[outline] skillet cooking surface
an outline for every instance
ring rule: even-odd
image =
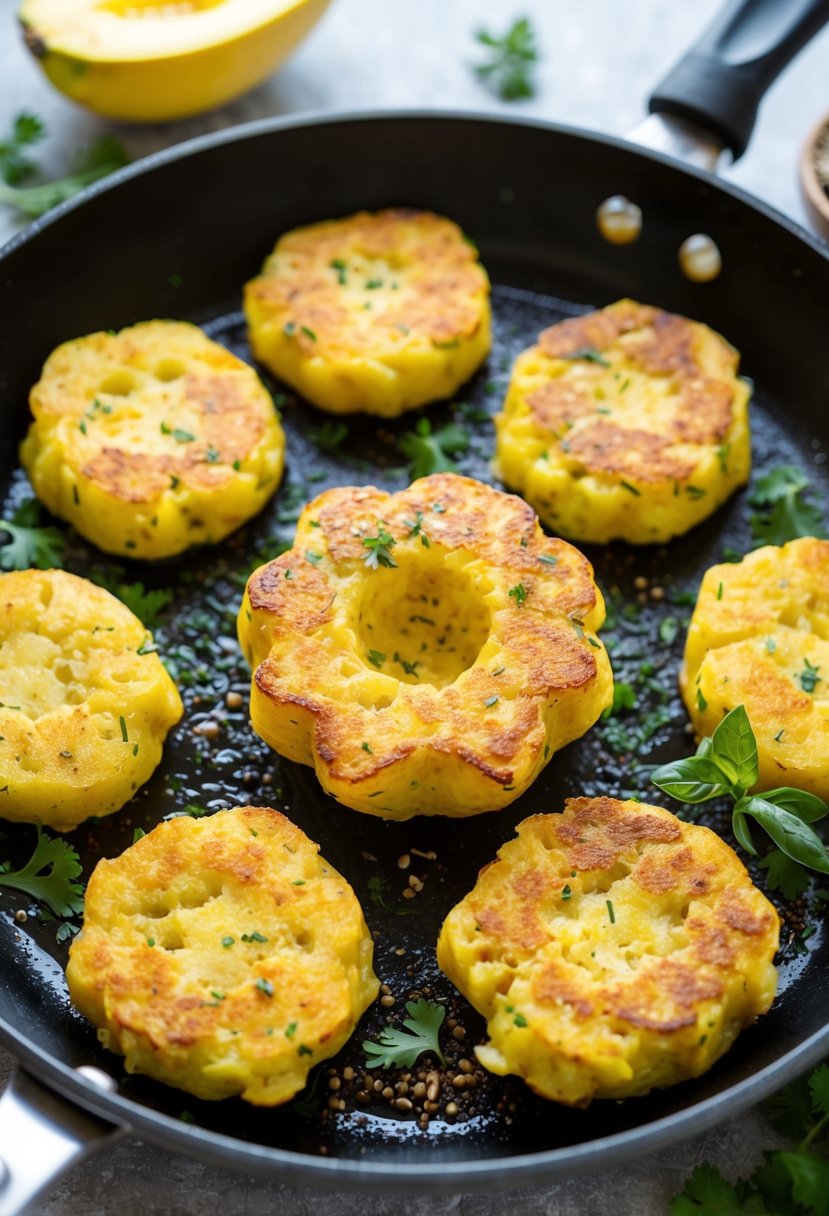
[[[484,1038],[484,1024],[435,969],[434,946],[442,919],[525,815],[559,809],[568,794],[632,794],[676,808],[648,783],[648,766],[692,750],[676,679],[690,606],[702,572],[730,548],[741,553],[752,547],[745,491],[689,535],[661,548],[585,547],[611,611],[605,638],[617,678],[639,684],[639,709],[601,725],[557,756],[527,794],[504,811],[467,820],[421,819],[395,825],[347,810],[322,794],[311,770],[279,759],[249,730],[246,703],[249,677],[235,642],[235,616],[246,574],[291,539],[300,504],[331,485],[372,483],[398,490],[410,480],[395,439],[414,426],[417,413],[391,423],[348,418],[349,436],[333,453],[323,450],[313,432],[326,418],[263,374],[280,407],[289,442],[284,483],[264,512],[222,545],[161,566],[111,561],[70,532],[65,566],[73,572],[173,590],[155,633],[160,652],[174,666],[185,704],[184,721],[172,732],[156,775],[121,813],[72,833],[87,876],[100,856],[115,856],[131,843],[134,832],[188,806],[270,805],[286,812],[354,886],[375,940],[375,969],[397,999],[393,1010],[372,1006],[339,1057],[311,1073],[317,1083],[284,1109],[262,1112],[237,1101],[209,1104],[142,1078],[125,1078],[119,1059],[99,1049],[94,1031],[69,1008],[62,973],[67,948],[55,944],[56,923],[13,922],[26,897],[0,890],[0,1016],[13,1025],[10,1046],[48,1054],[67,1065],[96,1064],[118,1080],[120,1096],[140,1105],[135,1124],[204,1156],[210,1142],[184,1144],[195,1127],[301,1156],[294,1172],[313,1178],[342,1160],[389,1178],[389,1166],[415,1186],[423,1165],[439,1166],[437,1185],[472,1181],[476,1163],[502,1161],[499,1177],[515,1182],[508,1159],[578,1145],[635,1130],[718,1096],[794,1051],[825,1024],[821,995],[829,965],[819,912],[809,906],[804,920],[818,929],[803,941],[804,908],[785,909],[779,995],[770,1014],[743,1034],[725,1058],[701,1079],[625,1103],[596,1102],[588,1111],[566,1110],[536,1098],[518,1080],[489,1077],[460,1099],[457,1119],[438,1114],[425,1132],[379,1097],[367,1105],[354,1102],[364,1065],[360,1042],[403,1016],[403,1002],[417,992],[441,1001],[466,1033],[462,1042],[442,1031],[451,1064]],[[545,326],[626,292],[717,325],[743,350],[743,372],[756,378],[753,417],[754,476],[777,462],[800,464],[825,500],[824,435],[804,363],[797,408],[779,392],[786,377],[770,363],[760,298],[745,298],[741,313],[728,303],[735,286],[691,287],[670,263],[685,219],[680,214],[651,236],[663,241],[662,258],[597,246],[591,211],[638,164],[641,200],[650,174],[659,194],[684,173],[615,145],[549,129],[433,118],[397,121],[408,151],[424,159],[424,136],[461,144],[467,130],[489,141],[496,166],[511,163],[507,141],[536,141],[551,164],[556,150],[577,176],[582,213],[568,197],[551,204],[546,244],[532,229],[522,238],[520,216],[497,228],[506,187],[495,185],[488,200],[471,201],[461,185],[368,185],[358,201],[335,183],[299,217],[295,197],[271,205],[271,220],[240,231],[238,251],[218,255],[228,266],[188,280],[206,219],[195,220],[193,233],[175,232],[161,258],[148,219],[128,255],[111,245],[116,262],[134,267],[136,301],[129,305],[99,263],[100,289],[93,303],[84,289],[38,324],[33,301],[23,307],[22,325],[31,342],[11,367],[5,466],[8,510],[30,491],[16,464],[14,444],[26,425],[20,391],[54,343],[93,328],[115,326],[153,315],[175,315],[203,323],[210,335],[250,360],[235,288],[255,271],[279,232],[295,222],[393,202],[429,206],[453,216],[476,238],[493,281],[494,346],[485,367],[452,403],[427,410],[434,429],[453,418],[469,430],[470,448],[457,462],[460,471],[491,482],[492,413],[499,407],[513,358]],[[734,245],[761,240],[763,225],[820,269],[821,256],[738,200],[724,194],[725,205],[747,216],[748,233],[729,225]],[[688,178],[684,188],[709,206],[708,222],[723,247],[727,279],[731,249],[714,222],[723,200],[702,178]],[[311,129],[376,145],[391,120],[359,121]],[[31,851],[33,829],[2,825],[0,859],[21,863]],[[143,189],[147,206],[147,177],[128,174],[121,187],[87,205],[114,213]],[[611,267],[605,287],[597,283],[598,270],[579,278],[567,231]],[[790,370],[808,334],[788,335],[793,318],[781,307],[776,355]],[[328,1068],[357,1070],[358,1081],[343,1084],[346,1111],[328,1112]],[[396,859],[414,849],[437,858],[411,857],[425,888],[413,901],[401,898],[406,878]],[[274,1173],[287,1162],[280,1152],[246,1160],[238,1143],[216,1157]],[[200,161],[238,156],[245,139],[190,159],[190,201],[198,197]],[[48,258],[55,231],[49,227],[17,255],[26,274],[38,274],[37,240]],[[63,217],[93,250],[95,215],[84,225],[83,207]],[[638,606],[634,580],[643,575],[666,596]],[[715,809],[702,818],[730,840],[727,814]],[[217,739],[192,733],[209,716],[219,720]],[[611,164],[585,172],[584,145]],[[166,164],[155,190],[162,194],[181,164]],[[297,135],[292,127],[260,134],[263,144]],[[147,279],[145,247],[166,277]],[[228,692],[244,697],[242,709],[227,709]],[[152,1114],[186,1119],[186,1130]],[[237,198],[231,208],[240,220],[246,208]],[[751,339],[748,312],[762,331]],[[55,287],[43,278],[46,304]],[[83,243],[71,255],[81,266]]]

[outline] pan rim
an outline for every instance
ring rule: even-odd
[[[506,1187],[575,1175],[596,1167],[607,1168],[669,1146],[747,1109],[821,1059],[829,1050],[829,1023],[755,1074],[714,1095],[672,1114],[615,1134],[569,1146],[510,1157],[468,1158],[442,1163],[438,1172],[421,1163],[326,1158],[249,1142],[186,1124],[127,1098],[101,1090],[0,1017],[0,1042],[30,1071],[66,1099],[162,1146],[175,1148],[196,1159],[287,1182],[325,1186],[344,1186],[351,1190],[432,1194]],[[533,129],[631,153],[717,189],[777,225],[829,264],[829,246],[783,213],[734,184],[620,137],[543,119],[474,110],[437,110],[397,108],[384,110],[357,109],[335,114],[319,111],[265,118],[210,132],[157,151],[103,179],[23,228],[0,248],[0,267],[8,258],[98,196],[174,162],[221,146],[288,130],[357,123],[412,122],[463,122]]]
[[[402,1163],[317,1156],[250,1142],[177,1120],[120,1095],[107,1092],[26,1039],[0,1017],[0,1044],[11,1049],[22,1065],[61,1096],[129,1132],[138,1133],[161,1147],[175,1149],[206,1163],[295,1184],[347,1187],[351,1191],[436,1194],[508,1187],[575,1176],[596,1168],[606,1169],[665,1148],[707,1130],[759,1102],[821,1060],[829,1049],[829,1023],[765,1068],[724,1091],[664,1117],[615,1134],[555,1149],[509,1157],[473,1158],[441,1163],[439,1171],[431,1170],[427,1162]]]
[[[474,109],[430,109],[401,107],[378,110],[358,108],[336,113],[319,110],[304,111],[299,114],[269,116],[205,133],[155,151],[98,180],[73,197],[61,203],[14,234],[0,249],[0,264],[9,256],[91,200],[132,180],[174,162],[221,146],[285,130],[364,123],[415,121],[487,123],[497,126],[522,127],[591,142],[629,153],[679,172],[728,195],[781,227],[825,260],[829,262],[829,242],[814,234],[781,211],[740,187],[707,171],[620,136],[531,116],[515,116]]]

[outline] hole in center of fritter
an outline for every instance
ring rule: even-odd
[[[357,632],[365,648],[362,658],[368,667],[407,684],[430,684],[441,689],[452,683],[475,662],[489,635],[491,622],[489,610],[467,573],[447,567],[441,554],[426,550],[418,559],[401,557],[398,567],[375,569],[365,581],[359,608]]]

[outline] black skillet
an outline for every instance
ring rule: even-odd
[[[460,468],[487,479],[493,431],[481,418],[497,407],[512,356],[547,323],[627,294],[706,321],[735,343],[755,384],[754,427],[755,467],[786,460],[801,465],[826,496],[826,332],[829,262],[826,250],[782,217],[707,174],[626,142],[535,122],[430,113],[267,121],[193,141],[131,167],[35,225],[8,246],[0,263],[3,320],[0,353],[5,483],[12,504],[27,492],[16,468],[29,388],[49,350],[68,337],[156,316],[188,317],[245,356],[239,287],[258,267],[279,233],[298,224],[391,204],[421,205],[453,217],[475,238],[494,285],[495,347],[486,367],[454,402],[428,411],[435,427],[457,415],[474,435]],[[197,801],[213,808],[247,802],[285,808],[354,884],[375,937],[377,971],[401,1001],[418,988],[447,1003],[467,1033],[464,1053],[481,1037],[482,1023],[436,972],[433,947],[442,918],[524,815],[560,808],[565,794],[635,791],[649,795],[646,763],[688,753],[685,715],[673,692],[688,602],[703,570],[729,547],[742,552],[752,544],[741,493],[707,523],[662,550],[599,549],[589,552],[616,614],[614,665],[621,679],[652,664],[625,739],[600,728],[559,756],[529,792],[506,811],[470,821],[419,820],[395,826],[347,811],[321,794],[309,770],[276,759],[249,733],[245,712],[224,709],[226,694],[247,685],[232,640],[238,577],[262,560],[272,539],[289,539],[298,502],[332,484],[373,482],[397,489],[409,480],[394,441],[414,420],[381,426],[354,418],[342,447],[326,454],[313,430],[324,418],[289,394],[279,397],[289,438],[286,482],[264,513],[224,545],[161,567],[131,566],[121,577],[175,590],[156,637],[177,665],[188,710],[157,775],[122,813],[73,833],[87,874],[100,856],[120,853],[140,828]],[[99,1049],[93,1030],[69,1009],[54,924],[13,920],[26,901],[5,890],[0,893],[0,1040],[22,1063],[0,1106],[0,1151],[12,1176],[0,1190],[0,1214],[18,1213],[40,1186],[115,1127],[200,1158],[280,1179],[372,1189],[462,1190],[538,1180],[625,1160],[699,1131],[755,1102],[829,1051],[825,999],[829,953],[819,917],[809,940],[790,915],[784,935],[780,995],[773,1008],[705,1077],[644,1098],[572,1112],[535,1099],[519,1082],[490,1080],[461,1118],[434,1120],[427,1133],[385,1104],[325,1115],[326,1077],[304,1103],[265,1113],[234,1101],[210,1105],[141,1078],[124,1078],[119,1060]],[[662,124],[664,138],[744,150],[762,91],[796,51],[829,17],[829,3],[752,1],[734,6],[662,85],[651,107],[693,125]],[[636,200],[645,215],[641,239],[627,248],[609,246],[596,231],[595,208],[617,192]],[[677,268],[678,245],[697,230],[709,233],[723,252],[723,274],[708,286],[691,283]],[[426,885],[415,901],[403,902],[396,858],[415,847],[438,858],[415,863]],[[376,1036],[387,1011],[373,1008],[336,1064],[362,1064],[361,1039]],[[21,862],[31,849],[32,830],[0,827],[0,859]],[[100,572],[102,556],[72,537],[67,564],[78,573]],[[664,587],[666,598],[625,614],[641,575]],[[193,724],[216,705],[222,724],[218,742],[193,735]]]

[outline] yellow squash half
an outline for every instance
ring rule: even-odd
[[[106,117],[137,122],[165,121],[183,118],[217,107],[258,85],[294,50],[324,12],[329,0],[23,0],[18,12],[26,43],[53,84],[70,99]]]

